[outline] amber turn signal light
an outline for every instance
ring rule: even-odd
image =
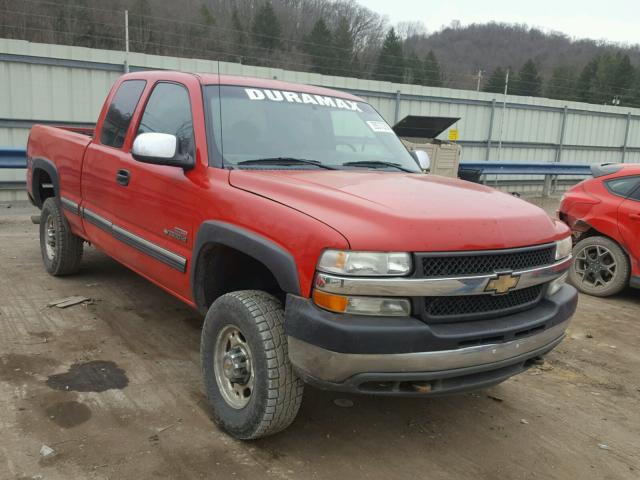
[[[346,311],[348,303],[348,298],[344,296],[327,293],[316,289],[313,292],[313,300],[315,304],[324,309],[336,312],[343,313]]]

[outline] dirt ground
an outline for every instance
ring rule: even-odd
[[[210,478],[341,479],[362,478],[497,479],[640,479],[640,291],[629,291],[608,301],[582,296],[567,339],[548,357],[547,363],[487,391],[439,399],[399,399],[352,396],[352,408],[339,407],[333,402],[344,395],[307,388],[299,417],[287,432],[249,444],[230,439],[211,422],[200,377],[199,338],[202,318],[175,299],[92,248],[87,248],[82,273],[65,279],[47,276],[41,263],[36,227],[28,218],[37,211],[25,204],[0,207],[0,479],[81,479]],[[52,300],[79,294],[93,299],[91,303],[62,309],[47,306]],[[39,453],[44,444],[55,450],[55,455],[46,458]]]

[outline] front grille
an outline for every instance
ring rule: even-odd
[[[424,297],[424,312],[425,320],[429,321],[444,322],[452,320],[451,316],[460,321],[476,319],[486,316],[494,317],[508,314],[531,307],[541,300],[544,285],[536,285],[507,293],[503,295],[476,295],[458,296]]]
[[[471,275],[488,274],[501,271],[517,271],[552,264],[555,260],[555,245],[544,245],[546,246],[500,251],[493,251],[485,253],[479,252],[444,254],[418,254],[422,259],[423,277],[441,277]]]

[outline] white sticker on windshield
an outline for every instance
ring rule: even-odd
[[[386,123],[382,121],[367,121],[367,123],[371,129],[373,131],[379,133],[394,133],[391,127]]]
[[[311,104],[321,106],[360,112],[362,111],[356,101],[349,100],[326,96],[312,94],[278,90],[250,88],[245,88],[245,92],[250,100],[266,100],[276,102],[280,102],[285,101],[291,103]]]

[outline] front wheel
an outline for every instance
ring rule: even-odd
[[[245,440],[258,438],[274,434],[287,428],[295,419],[302,400],[303,384],[294,371],[288,357],[288,346],[283,324],[284,311],[280,302],[274,297],[264,292],[248,290],[229,293],[218,298],[211,306],[206,316],[202,332],[201,347],[201,357],[205,388],[215,421],[221,428],[237,438]]]
[[[569,271],[569,281],[580,291],[587,294],[600,297],[606,297],[619,293],[627,284],[630,272],[628,257],[622,248],[615,242],[607,237],[599,236],[592,236],[579,241],[573,248],[574,261]]]

